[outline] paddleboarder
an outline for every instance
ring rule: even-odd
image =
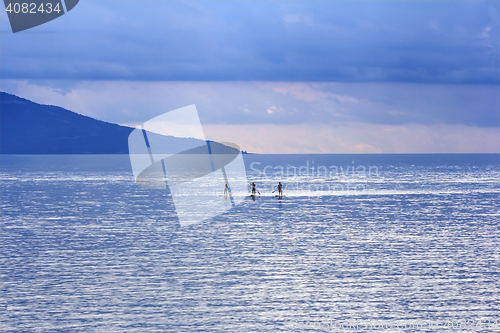
[[[283,196],[283,192],[282,187],[283,187],[281,183],[282,182],[279,182],[277,188],[278,186],[278,191],[279,197],[282,197]]]
[[[256,189],[256,185],[255,182],[252,182],[251,185],[252,191],[252,195],[255,196],[257,191]]]

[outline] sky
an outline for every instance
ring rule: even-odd
[[[23,32],[12,34],[4,7],[0,13],[0,89],[40,103],[57,105],[98,119],[131,126],[135,126],[163,113],[191,104],[196,104],[207,139],[234,142],[244,150],[261,153],[435,153],[500,152],[500,1],[158,1],[81,0],[72,11],[55,20]]]

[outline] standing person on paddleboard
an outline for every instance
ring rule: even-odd
[[[255,182],[253,182],[251,183],[252,191],[252,195],[255,196],[257,191],[256,190],[256,186]]]
[[[279,182],[277,188],[278,186],[278,193],[280,198],[283,197],[283,192],[282,187],[283,187],[281,183],[282,182]]]

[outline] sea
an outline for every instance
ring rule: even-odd
[[[272,155],[244,154],[243,158],[248,182],[255,182],[259,195],[248,197],[221,214],[187,226],[180,226],[172,197],[168,190],[143,189],[135,184],[129,157],[124,155],[0,155],[1,189],[0,332],[460,332],[500,332],[500,154],[374,154]],[[283,197],[276,196],[278,181],[283,184]]]

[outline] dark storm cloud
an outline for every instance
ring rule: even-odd
[[[499,3],[495,1],[352,2],[330,1],[308,2],[226,1],[222,2],[134,1],[81,1],[77,8],[59,19],[25,32],[10,34],[5,12],[2,13],[1,74],[4,79],[134,80],[196,80],[331,81],[494,84],[499,84]]]

